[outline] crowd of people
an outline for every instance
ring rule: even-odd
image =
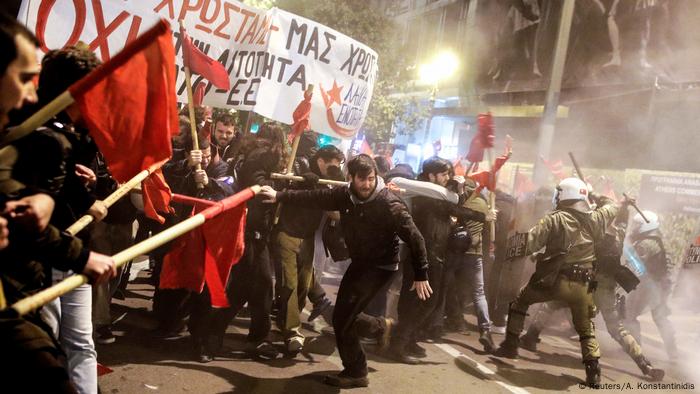
[[[254,359],[267,360],[280,356],[294,357],[303,350],[302,311],[310,302],[309,320],[325,318],[332,326],[344,370],[325,379],[328,384],[345,388],[369,385],[364,342],[375,340],[382,355],[404,364],[419,364],[427,354],[420,342],[440,339],[446,331],[467,331],[464,309],[473,304],[483,351],[502,357],[517,357],[519,346],[534,351],[548,311],[567,306],[580,341],[587,385],[600,384],[600,352],[592,319],[601,309],[608,330],[647,375],[659,381],[665,372],[653,367],[640,350],[637,317],[648,303],[670,354],[677,352],[666,302],[671,285],[671,269],[658,228],[658,219],[647,213],[649,222],[636,215],[630,232],[635,246],[649,273],[632,295],[643,294],[625,321],[619,313],[618,282],[626,286],[621,258],[631,200],[616,202],[592,192],[587,184],[575,178],[564,179],[553,192],[543,189],[531,195],[527,217],[517,221],[528,230],[525,252],[505,263],[506,238],[514,218],[513,197],[497,190],[496,206],[490,206],[476,181],[455,174],[452,162],[436,156],[425,159],[417,176],[408,164],[391,165],[385,158],[344,152],[332,145],[319,146],[313,131],[302,133],[291,171],[304,181],[274,180],[270,174],[284,172],[290,155],[286,126],[270,122],[262,124],[256,134],[243,131],[231,113],[198,108],[194,115],[198,147],[191,138],[191,117],[185,107],[180,118],[180,134],[172,138],[173,157],[162,169],[172,192],[217,202],[255,184],[263,186],[259,195],[247,203],[244,256],[232,267],[225,289],[229,307],[213,308],[208,287],[199,292],[159,287],[167,245],[150,252],[154,287],[153,314],[157,324],[152,336],[164,340],[190,332],[193,359],[206,364],[224,351],[225,330],[246,305],[250,318],[245,350]],[[6,382],[22,382],[28,391],[97,393],[96,345],[116,342],[111,329],[110,301],[124,290],[129,268],[116,270],[112,255],[190,216],[193,207],[177,203],[163,224],[148,218],[127,198],[107,209],[102,200],[118,187],[84,124],[78,107],[74,104],[39,129],[17,140],[8,139],[5,130],[46,104],[101,63],[86,47],[76,46],[48,52],[39,65],[36,56],[38,42],[33,34],[11,17],[0,18],[0,125],[3,130],[0,154],[0,277],[1,281],[0,347],[9,363],[0,374]],[[92,281],[23,317],[9,313],[7,307],[73,273],[85,273]],[[333,303],[327,295],[314,264],[317,232],[323,232],[324,246],[335,261],[350,260]],[[63,230],[86,213],[96,222],[76,237]],[[530,305],[545,302],[547,310],[539,311],[525,336],[520,337]],[[387,304],[391,287],[400,287],[396,317]],[[529,279],[523,261],[535,253],[536,269]],[[285,339],[282,347],[272,342],[272,321]],[[487,298],[488,277],[500,278]],[[493,331],[506,334],[500,346],[493,342]],[[341,181],[343,186],[331,186],[321,180]],[[489,228],[495,221],[496,239],[491,239]],[[547,200],[554,194],[554,206]]]

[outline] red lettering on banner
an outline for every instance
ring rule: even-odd
[[[252,44],[254,40],[255,36],[257,32],[256,29],[257,29],[259,16],[257,15],[256,15],[245,34],[242,38],[240,42],[241,42],[245,41],[249,36],[249,43]]]
[[[49,15],[56,1],[57,0],[44,0],[40,5],[38,10],[36,30],[36,35],[40,43],[41,50],[46,53],[49,49],[46,44],[45,37],[47,23]],[[63,46],[58,46],[61,47],[76,44],[84,28],[86,20],[86,5],[84,0],[73,0],[73,3],[75,11],[75,18],[72,32],[67,41]]]
[[[243,30],[245,27],[249,18],[253,16],[256,16],[256,14],[250,11],[241,8],[240,12],[244,15],[244,19],[241,25],[235,38],[235,42],[240,42],[239,39]]]
[[[168,11],[169,19],[173,19],[175,18],[174,11],[174,7],[173,0],[164,0],[154,8],[154,12],[158,12],[167,5],[168,7]]]
[[[89,45],[90,50],[94,50],[98,47],[100,47],[101,60],[107,61],[110,57],[108,42],[108,38],[130,15],[127,11],[122,11],[106,28],[101,2],[101,0],[92,0],[93,10],[95,19],[95,23],[97,31],[97,36]]]
[[[183,1],[178,20],[184,20],[186,15],[189,11],[196,11],[200,9],[202,4],[202,0],[197,0],[196,4],[194,6],[190,6],[190,0],[183,0]]]
[[[213,0],[216,2],[212,18],[208,18],[206,14],[209,9],[209,6],[212,0],[204,0],[205,1],[201,9],[200,16],[200,20],[205,24],[211,24],[217,19],[221,6],[220,0]],[[207,33],[211,33],[212,29],[202,24],[198,24],[194,27]]]
[[[257,34],[257,40],[254,38],[251,42],[252,44],[254,40],[256,44],[264,45],[267,37],[271,30],[277,31],[279,29],[273,25],[271,27],[271,20],[272,20],[271,16],[265,16],[262,23],[260,28]]]
[[[227,40],[231,38],[229,34],[223,32],[222,30],[228,25],[231,20],[231,16],[229,11],[233,10],[235,12],[241,11],[240,7],[230,3],[225,2],[223,7],[224,11],[224,21],[215,29],[214,34],[219,37],[223,38]]]

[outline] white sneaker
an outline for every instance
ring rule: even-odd
[[[503,335],[506,333],[506,326],[495,326],[495,325],[491,327],[490,332],[493,333]]]
[[[288,353],[292,354],[296,354],[300,352],[303,347],[304,342],[304,338],[302,337],[292,337],[287,341],[286,345]]]

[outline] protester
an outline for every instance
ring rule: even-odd
[[[85,249],[81,241],[49,224],[55,205],[53,199],[47,194],[25,195],[38,191],[42,191],[46,185],[43,178],[46,173],[32,173],[23,169],[21,180],[14,178],[17,174],[12,170],[19,160],[27,160],[34,152],[21,149],[15,144],[3,150],[3,156],[0,160],[7,165],[4,177],[0,181],[0,194],[4,203],[3,213],[10,219],[9,246],[0,251],[0,276],[7,303],[11,304],[42,289],[49,282],[44,273],[52,267],[65,271],[70,270],[85,274],[96,283],[104,281],[115,275],[113,259]],[[3,316],[0,320],[0,329],[4,359],[13,361],[5,364],[1,374],[4,382],[21,382],[25,390],[41,392],[77,392],[64,365],[64,356],[51,330],[41,318],[39,312],[34,312],[22,317]],[[20,109],[24,102],[36,100],[32,78],[38,74],[38,63],[35,56],[38,43],[32,34],[12,18],[0,15],[0,45],[2,73],[2,102],[0,114],[3,127],[8,121],[8,113],[12,108]],[[53,150],[47,147],[49,154],[40,156],[44,160],[62,160],[63,152],[60,146],[53,145]],[[54,184],[48,193],[54,193],[62,187],[62,183]],[[72,173],[55,174],[58,180]],[[15,143],[26,142],[25,137]],[[45,168],[55,172],[56,168]]]
[[[301,331],[300,314],[304,307],[313,276],[313,262],[315,238],[315,234],[320,225],[323,211],[317,208],[308,208],[293,206],[282,206],[279,220],[273,242],[273,256],[281,262],[282,268],[282,276],[277,279],[279,286],[278,302],[279,307],[278,324],[284,336],[287,350],[290,354],[296,354],[303,348],[304,337]],[[309,160],[309,168],[300,173],[306,180],[305,184],[295,183],[290,190],[298,190],[299,186],[310,189],[323,188],[317,184],[319,178],[338,180],[341,175],[340,166],[344,159],[344,154],[333,145],[321,147]]]
[[[247,202],[248,210],[245,231],[245,251],[239,262],[231,270],[226,288],[226,293],[230,306],[215,324],[214,335],[222,342],[226,329],[233,318],[248,304],[251,317],[251,322],[245,344],[245,350],[249,356],[255,359],[274,359],[279,354],[270,339],[273,283],[268,244],[271,235],[275,211],[273,207],[257,198]],[[270,123],[262,124],[258,134],[247,136],[242,143],[240,159],[230,169],[236,179],[236,189],[240,190],[256,184],[273,186],[274,182],[268,179],[268,174],[282,170],[286,157],[284,146],[284,129]]]
[[[368,385],[366,358],[355,329],[358,315],[398,269],[397,235],[411,246],[415,281],[412,285],[421,301],[430,298],[432,291],[428,282],[426,253],[423,238],[414,223],[404,204],[386,188],[382,179],[378,177],[374,161],[369,155],[361,154],[348,161],[348,174],[351,181],[348,186],[310,191],[291,191],[277,192],[270,187],[264,187],[261,193],[270,202],[307,206],[313,205],[325,210],[337,210],[341,212],[341,223],[352,261],[340,285],[333,317],[333,326],[340,355],[344,368],[338,375],[327,376],[326,383],[340,387],[363,387]]]
[[[412,284],[415,280],[411,270],[404,269],[403,276],[403,283],[399,300],[398,313],[399,323],[392,335],[389,355],[396,360],[408,364],[416,364],[420,361],[416,356],[425,356],[425,350],[417,344],[417,332],[430,317],[440,301],[440,292],[443,285],[444,265],[447,257],[449,236],[452,228],[452,215],[461,221],[470,220],[475,220],[483,222],[486,218],[486,214],[461,207],[453,203],[416,195],[412,200],[412,213],[417,227],[424,236],[429,259],[428,274],[431,282],[430,287],[435,293],[429,300],[425,301],[412,292]],[[426,160],[423,164],[423,170],[418,178],[424,182],[429,182],[444,187],[452,177],[452,167],[450,161],[437,157],[433,157]],[[404,263],[405,269],[409,265]]]
[[[234,160],[237,147],[241,140],[241,133],[236,131],[236,120],[232,114],[224,113],[213,119],[213,124],[212,141],[216,150],[215,156],[229,164]]]

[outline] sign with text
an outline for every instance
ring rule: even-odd
[[[174,33],[177,70],[178,96],[181,103],[187,100],[182,61],[179,21],[183,21],[186,30],[197,46],[210,57],[221,62],[228,71],[231,89],[227,91],[217,89],[199,76],[193,76],[193,87],[202,82],[206,84],[203,103],[214,107],[250,110],[276,121],[291,124],[293,111],[303,98],[303,93],[309,84],[315,85],[309,126],[315,131],[344,139],[352,138],[361,127],[369,106],[378,69],[378,56],[371,48],[323,25],[280,9],[260,10],[233,0],[23,0],[19,17],[39,38],[42,52],[84,41],[101,59],[106,60],[161,18],[168,20]]]
[[[643,174],[640,182],[639,205],[644,209],[691,214],[700,214],[700,177],[696,177],[675,175],[663,175]]]
[[[507,240],[506,253],[506,260],[511,260],[515,258],[522,257],[526,255],[526,249],[527,245],[528,233],[521,233],[517,232]]]

